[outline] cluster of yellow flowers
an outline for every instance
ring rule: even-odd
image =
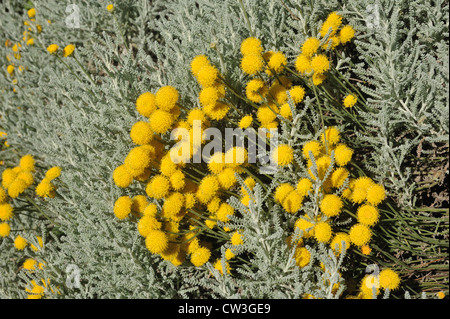
[[[14,209],[9,200],[17,198],[33,185],[35,181],[33,173],[35,172],[35,160],[31,155],[27,154],[21,158],[18,166],[11,168],[6,168],[2,173],[2,186],[0,186],[0,219],[3,223],[0,223],[0,237],[4,237],[9,236],[11,228],[7,222],[13,218],[14,212],[13,214]],[[38,184],[35,188],[36,195],[43,198],[47,197],[52,198],[55,196],[55,186],[52,182],[55,178],[59,177],[61,173],[60,167],[55,166],[46,171],[45,176]],[[18,236],[16,248],[22,250],[27,245]]]
[[[8,39],[5,42],[5,46],[9,48],[10,46],[12,53],[12,55],[7,54],[6,58],[9,63],[6,68],[7,73],[11,77],[17,76],[17,73],[21,73],[25,70],[24,66],[20,65],[17,68],[17,65],[21,59],[21,52],[25,46],[33,46],[35,43],[35,36],[42,32],[42,25],[36,23],[36,9],[31,7],[27,12],[29,19],[24,21],[24,26],[27,28],[23,32],[22,40],[16,43],[14,43]],[[12,81],[13,84],[17,84],[18,82],[17,78],[13,78]],[[50,19],[46,23],[51,23]],[[15,87],[13,92],[16,92]]]

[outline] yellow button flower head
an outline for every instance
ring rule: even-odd
[[[292,119],[292,111],[288,103],[286,103],[281,106],[279,114],[286,119]]]
[[[210,175],[208,176],[207,176],[202,179],[200,184],[196,195],[199,201],[206,204],[211,199],[215,196],[218,191],[220,186],[218,178],[215,176]]]
[[[231,216],[234,215],[234,208],[230,205],[227,203],[221,203],[220,207],[219,208],[216,213],[217,219],[223,222],[227,222],[229,221],[229,217],[227,216]]]
[[[26,182],[21,179],[18,178],[12,182],[8,189],[8,193],[9,197],[14,198],[16,198],[26,190],[27,186]]]
[[[302,268],[308,265],[310,261],[311,257],[311,255],[307,248],[303,247],[300,247],[296,249],[294,257],[296,261],[296,264],[301,268]]]
[[[218,78],[219,74],[218,70],[213,66],[211,65],[205,65],[198,71],[197,75],[197,79],[199,83],[202,87],[208,87],[213,86]]]
[[[383,186],[378,184],[371,185],[373,186],[368,187],[366,197],[368,203],[373,205],[376,206],[380,204],[386,197],[386,195],[385,190]]]
[[[400,283],[400,278],[396,272],[390,269],[385,269],[380,272],[379,277],[379,282],[381,287],[385,289],[394,290],[395,290],[399,287]]]
[[[328,16],[324,23],[323,23],[322,27],[320,31],[320,34],[323,38],[328,32],[331,27],[331,31],[330,36],[331,36],[335,35],[338,29],[342,23],[342,16],[338,14],[336,13],[338,12],[333,12],[328,15]]]
[[[253,117],[250,115],[246,115],[241,119],[239,123],[239,127],[242,129],[246,129],[251,126],[251,125],[253,121]]]
[[[320,143],[317,141],[313,141],[315,140],[307,142],[307,143],[303,146],[302,153],[305,159],[309,159],[309,152],[313,152],[312,153],[315,159],[317,159],[322,151],[322,147]]]
[[[35,39],[31,38],[27,40],[26,43],[27,46],[31,46],[34,45],[34,40]]]
[[[170,177],[170,182],[173,189],[178,191],[182,190],[185,186],[185,175],[181,170],[177,169]]]
[[[250,54],[244,56],[241,61],[241,68],[243,72],[249,75],[254,75],[259,72],[262,71],[264,65],[264,61],[261,55],[254,54]]]
[[[163,206],[163,215],[167,217],[171,218],[178,214],[181,210],[184,204],[184,197],[181,193],[175,192],[171,194],[165,199]]]
[[[361,282],[360,287],[360,297],[363,299],[370,299],[374,298],[379,294],[380,290],[379,287],[380,289],[379,277],[371,274],[369,274],[364,277]],[[373,288],[375,288],[375,295],[373,295]]]
[[[24,250],[28,243],[23,237],[19,235],[19,236],[16,237],[14,241],[14,245],[17,250]]]
[[[2,203],[6,202],[7,198],[7,193],[3,187],[0,187],[0,204],[4,204]]]
[[[355,225],[350,229],[349,235],[352,243],[359,247],[367,244],[370,240],[372,235],[371,231],[368,226],[360,223]]]
[[[276,119],[277,115],[278,114],[274,113],[273,109],[269,108],[269,106],[265,105],[261,106],[260,106],[257,111],[257,117],[259,121],[263,124],[271,123],[272,122]]]
[[[354,37],[355,33],[355,31],[352,26],[348,25],[342,27],[340,31],[339,36],[341,43],[344,44],[350,41]]]
[[[7,71],[11,76],[14,72],[15,67],[12,65],[8,65],[7,67]]]
[[[169,112],[175,106],[178,101],[179,97],[179,94],[177,90],[172,86],[166,86],[159,88],[156,94],[156,104],[161,110]]]
[[[371,246],[365,245],[364,244],[361,248],[361,253],[364,255],[370,255],[370,254],[372,250],[370,247]]]
[[[204,107],[206,107],[210,105],[215,105],[216,103],[219,99],[219,92],[216,87],[211,86],[209,87],[205,87],[201,90],[199,94],[199,98],[200,104]]]
[[[150,165],[151,157],[151,150],[146,146],[148,145],[139,146],[134,148],[130,150],[124,161],[125,166],[133,173],[138,172],[135,176],[139,175],[143,173],[145,168],[146,168]]]
[[[45,177],[46,178],[50,180],[52,180],[58,178],[61,174],[61,168],[59,166],[55,166],[51,168],[46,172]]]
[[[320,40],[314,37],[309,37],[311,38],[306,39],[301,48],[302,54],[306,57],[312,57],[317,51],[320,45]]]
[[[365,205],[360,206],[357,211],[357,218],[359,223],[364,224],[368,226],[372,226],[376,224],[378,221],[379,217],[379,213],[377,208],[373,206],[365,204]]]
[[[161,175],[158,175],[153,177],[147,185],[146,188],[146,192],[148,196],[156,199],[160,199],[164,197],[168,194],[170,187],[170,181],[165,177]]]
[[[323,82],[326,78],[326,74],[314,73],[312,77],[313,83],[316,86],[318,86],[323,83]]]
[[[55,186],[54,188],[54,186],[49,179],[45,178],[37,185],[35,190],[37,195],[44,198],[46,197],[50,197],[50,198],[54,197]]]
[[[149,121],[151,129],[154,133],[161,134],[163,134],[167,132],[172,126],[174,122],[174,118],[173,118],[172,114],[166,111],[158,109],[158,110],[154,111],[150,116]]]
[[[351,93],[344,98],[343,103],[346,108],[350,108],[354,106],[355,105],[357,101],[357,97]]]
[[[156,100],[155,95],[150,92],[145,92],[139,96],[136,101],[136,108],[139,113],[143,116],[148,118],[156,109]]]
[[[311,72],[312,72],[311,61],[310,57],[307,56],[303,54],[300,54],[296,59],[295,63],[295,67],[297,71],[301,74],[307,74]]]
[[[331,239],[332,233],[331,227],[328,223],[324,222],[320,222],[316,224],[314,228],[314,236],[318,242],[326,243]]]
[[[294,155],[292,147],[286,144],[281,144],[275,149],[272,155],[272,158],[278,166],[285,166],[292,163],[294,159]]]
[[[303,197],[300,193],[295,190],[293,190],[288,194],[282,202],[282,207],[289,213],[294,214],[298,212],[302,206]]]
[[[0,237],[6,237],[10,235],[10,231],[11,229],[9,225],[10,224],[4,223],[0,223]]]
[[[203,55],[198,55],[192,59],[190,66],[192,74],[196,77],[201,69],[205,66],[211,65],[210,64],[210,62],[207,56]]]
[[[147,237],[151,230],[158,230],[161,228],[162,224],[155,217],[147,215],[146,215],[141,218],[140,218],[138,223],[137,225],[138,231],[143,238]]]
[[[297,190],[301,196],[305,196],[309,193],[308,192],[312,190],[312,182],[310,179],[306,178],[301,178],[303,179],[300,179],[297,185]]]
[[[114,9],[114,5],[113,4],[109,4],[110,5],[107,5],[106,9],[108,10],[106,11],[112,12]]]
[[[338,255],[343,252],[344,246],[343,248],[343,243],[345,243],[345,250],[347,251],[350,247],[351,241],[349,235],[343,232],[340,232],[335,235],[330,244],[331,249]],[[336,250],[336,246],[337,244],[337,248]]]
[[[72,55],[75,50],[75,45],[71,44],[67,45],[63,50],[63,57],[68,57]]]
[[[233,187],[237,182],[236,175],[235,177],[235,172],[236,172],[234,168],[225,168],[225,169],[217,175],[220,184],[223,189],[227,190]]]
[[[230,108],[227,104],[224,103],[219,101],[215,104],[211,104],[203,108],[204,113],[207,115],[212,119],[218,121],[224,118],[227,114]]]
[[[323,133],[321,135],[321,140],[324,145],[325,143],[325,138],[326,136],[326,141],[329,147],[337,144],[339,142],[340,138],[340,134],[339,130],[335,127],[334,126],[326,129],[325,133],[325,137]]]
[[[198,247],[192,254],[190,260],[193,265],[197,267],[199,267],[205,264],[209,259],[211,255],[211,251],[208,248],[204,247]]]
[[[342,167],[338,167],[332,174],[331,177],[331,181],[332,185],[334,188],[338,188],[342,186],[347,178],[348,178],[349,174],[348,170]]]
[[[311,60],[311,67],[314,72],[315,73],[322,74],[328,71],[330,67],[330,63],[326,55],[322,54],[317,54],[319,55],[315,55]]]
[[[340,39],[338,36],[334,35],[335,36],[331,36],[322,46],[322,47],[324,50],[328,50],[330,49],[332,50],[336,48],[340,43]]]
[[[43,246],[43,240],[41,236],[37,236],[36,238],[38,242],[39,247],[42,248]],[[34,251],[38,251],[38,247],[37,247],[31,243],[30,244],[30,248]]]
[[[6,221],[10,220],[13,216],[13,207],[8,203],[2,203],[4,204],[0,204],[0,220],[5,221]]]
[[[287,183],[282,183],[284,184],[280,184],[276,189],[274,195],[275,200],[279,203],[282,203],[293,190],[294,192],[294,187]]]
[[[287,64],[287,59],[285,55],[281,52],[277,52],[272,54],[267,64],[268,68],[266,72],[269,76],[273,75],[273,72],[277,73],[281,73],[284,69]]]
[[[247,150],[243,147],[231,147],[233,148],[229,148],[225,154],[225,163],[226,163],[228,167],[237,168],[242,165],[248,161],[248,154]]]
[[[163,231],[159,230],[151,230],[147,235],[145,242],[147,248],[150,252],[154,254],[158,254],[163,252],[167,249],[169,245],[169,241],[168,237]]]
[[[218,270],[221,275],[225,274],[224,273],[224,272],[221,259],[217,259],[215,263],[214,264],[214,269]],[[231,269],[230,265],[226,260],[225,265],[225,266],[227,274],[229,274],[231,273]],[[231,250],[230,252],[232,253]]]
[[[34,8],[32,8],[28,10],[27,13],[29,17],[30,18],[34,18],[36,14],[36,9]]]
[[[326,216],[331,217],[339,215],[342,209],[343,205],[343,203],[340,197],[334,194],[329,194],[325,195],[320,204],[320,209]]]
[[[114,182],[118,187],[125,188],[129,186],[133,181],[133,177],[125,165],[119,165],[113,172],[113,178]]]
[[[238,231],[234,232],[232,236],[230,241],[233,246],[238,246],[243,244],[243,235],[242,235]]]
[[[262,79],[253,79],[248,82],[248,83],[246,87],[246,94],[247,98],[253,102],[257,103],[261,103],[263,100],[267,95],[269,91],[267,87]]]
[[[301,103],[305,95],[305,91],[303,87],[299,86],[293,86],[289,91],[289,92],[294,103],[295,104]]]
[[[349,163],[351,159],[354,151],[344,144],[340,144],[338,145],[337,145],[334,151],[335,151],[335,160],[336,164],[340,166],[344,166],[348,164]]]
[[[137,121],[132,127],[130,132],[130,136],[132,140],[135,144],[140,145],[148,144],[152,141],[153,135],[152,128],[149,122],[143,121]]]
[[[27,154],[21,158],[19,164],[22,170],[27,171],[34,172],[35,168],[35,161],[33,157],[31,155]]]
[[[56,53],[58,51],[59,47],[57,44],[52,44],[47,47],[47,51],[52,54]]]
[[[240,50],[243,56],[247,55],[254,54],[260,55],[262,54],[263,48],[260,40],[254,37],[250,37],[246,39],[241,43],[241,45]]]
[[[116,201],[114,205],[114,213],[117,218],[121,220],[126,218],[131,212],[131,208],[133,203],[132,199],[128,196],[120,196]]]

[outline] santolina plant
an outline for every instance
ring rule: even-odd
[[[443,138],[448,134],[443,87],[426,81],[418,91],[408,88],[409,78],[403,78],[401,86],[410,92],[409,99],[396,94],[397,78],[408,67],[419,79],[425,72],[409,57],[396,64],[392,72],[385,74],[385,65],[409,45],[411,39],[398,19],[417,19],[423,4],[414,2],[406,15],[397,15],[404,3],[378,4],[350,1],[344,6],[332,1],[315,3],[226,1],[219,3],[210,1],[161,3],[141,0],[131,3],[81,3],[67,7],[60,3],[37,1],[26,8],[13,1],[2,4],[5,43],[0,52],[7,60],[1,80],[2,180],[4,202],[12,205],[14,214],[30,209],[29,213],[7,229],[13,218],[8,207],[2,208],[2,252],[10,262],[1,265],[0,284],[2,296],[12,298],[342,298],[409,297],[408,290],[420,295],[405,275],[410,275],[409,260],[440,257],[444,266],[449,257],[444,253],[447,210],[423,203],[411,182],[411,147],[420,145],[420,153],[437,158]],[[50,162],[58,166],[47,171],[33,192],[23,187],[28,175],[14,167],[21,154],[34,154],[43,172]],[[444,270],[437,268],[435,286],[423,296],[442,297],[449,291]],[[434,69],[449,59],[440,51],[447,40],[441,39],[429,54],[426,65]],[[435,14],[426,34],[437,34],[449,19]],[[437,230],[431,235],[426,226],[417,226],[407,213],[419,208],[418,220],[426,220]],[[397,228],[418,229],[407,237],[391,238]],[[392,34],[403,47],[391,44],[383,35]],[[25,32],[19,35],[12,26],[20,20]],[[443,71],[437,71],[436,83],[445,83]],[[388,46],[392,55],[385,56],[378,49]],[[395,118],[401,112],[408,114],[406,122]],[[433,86],[437,103],[427,94]],[[41,249],[28,249],[27,241]],[[430,105],[438,105],[432,117]],[[393,258],[405,254],[407,261]]]

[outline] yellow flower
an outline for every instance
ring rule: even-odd
[[[11,75],[13,74],[15,67],[12,65],[8,65],[7,68],[7,72]]]
[[[209,59],[204,55],[198,55],[192,59],[190,66],[192,74],[196,77],[197,77],[199,71],[205,66],[209,65],[210,63]]]
[[[334,150],[336,164],[340,166],[344,166],[348,164],[349,163],[351,159],[354,151],[344,144],[338,144]]]
[[[149,92],[145,92],[139,96],[136,101],[136,108],[139,113],[143,116],[149,118],[156,109],[156,100],[155,95]]]
[[[241,45],[240,50],[242,54],[243,55],[247,55],[254,54],[261,55],[263,48],[260,40],[254,37],[250,37],[246,39],[241,43]]]
[[[21,179],[18,179],[18,178],[13,182],[12,182],[8,189],[8,193],[9,197],[14,198],[16,198],[22,193],[26,190],[27,186],[26,182]]]
[[[262,79],[253,79],[248,82],[248,83],[246,87],[246,94],[247,98],[253,102],[257,103],[261,103],[263,100],[267,95],[269,91],[267,87]]]
[[[231,168],[226,168],[221,172],[217,175],[220,184],[223,189],[227,190],[233,187],[237,182],[237,180],[235,174],[235,169],[230,167]]]
[[[294,191],[294,187],[287,183],[282,183],[284,184],[280,184],[276,189],[274,194],[274,198],[278,203],[282,203],[287,196],[293,191]]]
[[[333,12],[328,15],[328,16],[325,22],[324,22],[320,31],[320,34],[323,38],[327,33],[331,27],[331,31],[330,36],[331,36],[335,35],[339,27],[342,23],[342,16],[336,13],[338,12]]]
[[[444,299],[445,297],[445,293],[442,291],[440,291],[437,293],[437,297],[440,299]]]
[[[310,179],[306,178],[302,178],[298,183],[296,188],[300,195],[302,196],[306,196],[308,193],[308,192],[312,190],[312,182]]]
[[[329,147],[330,146],[336,145],[339,142],[340,138],[340,134],[339,130],[335,127],[334,126],[326,129],[325,133],[325,137],[323,133],[321,135],[321,140],[324,145],[325,145],[325,138],[327,143]]]
[[[320,222],[316,224],[314,228],[314,237],[320,242],[326,243],[331,239],[332,233],[331,227],[328,223],[324,222]]]
[[[152,127],[151,126],[149,122],[143,121],[137,121],[132,127],[130,132],[130,136],[132,140],[135,144],[140,145],[149,144],[153,137]]]
[[[218,270],[221,275],[225,274],[224,273],[222,264],[221,259],[217,259],[215,263],[214,264],[214,269]],[[227,274],[230,274],[231,272],[229,263],[226,260],[225,265],[225,266]]]
[[[273,75],[273,72],[278,73],[282,72],[284,69],[287,63],[287,59],[285,55],[281,52],[277,52],[272,54],[267,64],[268,68],[266,72],[269,76]]]
[[[332,174],[331,177],[331,181],[332,185],[334,188],[338,188],[342,186],[347,178],[348,178],[349,174],[348,170],[342,167],[338,167]]]
[[[5,202],[6,202],[7,198],[7,193],[3,187],[0,187],[0,204],[1,204]]]
[[[246,115],[241,119],[239,123],[239,127],[242,129],[246,129],[251,126],[253,119],[254,118],[250,115]]]
[[[299,211],[302,205],[303,198],[300,194],[300,193],[295,190],[293,190],[288,194],[282,202],[282,205],[285,210],[289,213],[294,214]]]
[[[204,247],[199,247],[193,252],[190,259],[192,264],[197,267],[199,267],[205,264],[209,259],[211,255],[211,251],[208,248]]]
[[[133,181],[133,177],[126,167],[125,165],[119,165],[113,172],[113,178],[114,182],[118,187],[125,188],[129,186]]]
[[[181,210],[184,204],[184,197],[181,193],[175,192],[169,195],[165,200],[162,208],[163,210],[163,215],[166,217],[171,218],[178,214]]]
[[[378,184],[374,184],[367,188],[367,192],[366,197],[368,203],[375,206],[379,205],[386,197],[386,193],[384,188],[383,186]]]
[[[357,213],[357,218],[359,223],[364,224],[368,226],[372,226],[376,224],[378,221],[379,217],[379,213],[377,208],[373,206],[369,205],[363,205],[358,208]]]
[[[344,98],[343,103],[346,108],[350,108],[354,106],[355,105],[357,101],[357,97],[351,93]]]
[[[47,51],[52,54],[56,53],[58,51],[59,47],[57,44],[52,44],[47,47]]]
[[[335,235],[330,244],[331,249],[337,253],[338,255],[343,252],[343,241],[345,244],[345,250],[347,251],[350,247],[351,241],[349,235],[343,232],[340,232]]]
[[[37,195],[44,198],[46,197],[50,197],[50,198],[54,197],[55,186],[54,188],[54,186],[49,179],[45,178],[37,185],[37,186],[35,190]]]
[[[311,59],[307,56],[303,54],[300,54],[296,59],[295,63],[295,67],[298,72],[302,74],[306,74],[312,72],[311,61]]]
[[[209,86],[211,87],[205,87],[200,91],[199,95],[199,99],[200,103],[203,107],[207,107],[211,105],[215,105],[219,98],[219,94],[218,89],[213,86]]]
[[[160,199],[164,197],[168,194],[170,186],[170,181],[165,177],[161,175],[155,175],[150,181],[147,185],[146,188],[146,192],[149,197],[152,197],[156,199]]]
[[[46,178],[50,180],[51,180],[55,179],[59,177],[61,173],[61,168],[59,166],[55,166],[51,168],[46,172],[45,177]]]
[[[10,228],[9,224],[5,223],[0,223],[0,237],[5,237],[9,236],[11,228]]]
[[[34,8],[32,8],[28,10],[27,13],[29,17],[30,18],[34,18],[36,14],[36,9]]]
[[[185,175],[181,170],[177,169],[170,177],[170,182],[173,189],[178,191],[182,190],[185,186]]]
[[[219,101],[214,104],[211,104],[205,107],[203,107],[203,109],[206,115],[207,115],[212,119],[217,121],[223,119],[227,114],[230,108],[228,105],[222,102]]]
[[[174,108],[179,98],[179,94],[177,90],[173,87],[171,86],[165,86],[158,89],[158,90],[155,97],[156,97],[156,104],[161,110],[169,112],[172,108]]]
[[[314,140],[306,143],[303,147],[302,152],[305,159],[309,159],[309,152],[312,152],[312,154],[316,160],[318,158],[322,150],[322,147],[318,141],[314,141]]]
[[[230,241],[233,246],[238,246],[243,244],[243,235],[236,231],[236,233],[235,231],[231,237]]]
[[[151,129],[154,133],[160,134],[164,134],[165,133],[172,127],[174,120],[172,114],[166,111],[159,109],[155,111],[150,115],[149,121]]]
[[[219,208],[216,213],[217,219],[223,222],[228,222],[229,220],[228,216],[233,215],[234,215],[234,210],[232,206],[227,203],[221,203],[220,207]]]
[[[326,195],[325,195],[320,204],[320,209],[326,216],[331,217],[339,215],[342,209],[343,205],[343,203],[339,196],[338,196],[334,194],[328,194]]]
[[[312,77],[313,83],[313,85],[317,86],[323,83],[323,82],[326,78],[326,74],[314,73]]]
[[[351,242],[357,246],[361,247],[361,246],[365,245],[370,241],[372,234],[370,229],[365,225],[360,223],[355,225],[350,229],[350,230],[349,234]]]
[[[243,72],[249,75],[254,75],[259,72],[263,69],[264,63],[263,59],[261,55],[254,54],[250,54],[244,56],[241,61],[241,68]]]
[[[145,241],[146,247],[150,252],[154,254],[158,254],[163,252],[167,249],[169,244],[169,240],[167,236],[163,231],[159,230],[152,230],[148,232],[148,233]]]
[[[322,54],[318,54],[311,59],[311,67],[315,74],[316,73],[322,74],[329,70],[330,66],[330,63],[326,55]]]
[[[285,166],[292,163],[294,159],[294,155],[292,147],[286,144],[280,144],[275,150],[272,155],[273,160],[277,163],[278,166]]]
[[[121,220],[126,218],[131,212],[131,207],[133,203],[132,199],[128,196],[120,196],[116,201],[114,205],[114,213],[117,218]]]
[[[309,251],[304,247],[298,247],[295,252],[294,259],[295,257],[296,263],[300,268],[302,268],[308,265],[310,261],[311,257],[311,255]]]
[[[394,290],[395,290],[399,287],[400,283],[400,278],[396,272],[390,269],[385,269],[380,272],[379,277],[379,282],[381,287],[385,289]]]
[[[314,225],[310,219],[307,215],[303,215],[302,217],[298,218],[296,222],[295,223],[295,227],[304,232],[302,236],[303,238],[307,238],[311,237],[314,233]]]
[[[289,92],[294,103],[295,104],[296,104],[300,103],[303,99],[305,95],[305,91],[303,87],[299,86],[293,86],[289,91]]]
[[[219,74],[218,70],[213,66],[211,65],[204,65],[199,71],[197,74],[197,79],[199,83],[202,87],[208,87],[213,86],[218,78]]]
[[[210,175],[205,177],[201,180],[196,196],[201,203],[207,204],[206,203],[215,196],[219,189],[220,185],[218,178],[215,176]]]
[[[75,49],[75,45],[71,44],[67,45],[63,50],[63,57],[68,57],[72,55]]]
[[[354,37],[355,33],[355,31],[352,26],[348,25],[342,27],[340,31],[339,36],[341,43],[344,44],[348,42]]]
[[[110,5],[107,5],[106,9],[108,9],[106,10],[110,12],[114,10],[114,5],[113,4],[108,4]]]
[[[371,246],[365,245],[364,244],[361,248],[361,253],[364,255],[370,255],[370,254],[372,250],[370,247]]]
[[[276,113],[274,113],[273,109],[269,108],[269,106],[265,105],[261,106],[260,106],[257,111],[257,117],[259,121],[263,124],[265,124],[273,122],[276,118]]]
[[[2,203],[4,204],[0,204],[0,220],[5,221],[6,221],[10,220],[13,216],[13,207],[8,203]]]
[[[28,243],[23,237],[19,235],[19,236],[16,237],[14,241],[14,245],[17,250],[24,250]]]
[[[302,54],[306,57],[312,57],[317,51],[320,45],[320,40],[314,37],[309,37],[311,38],[306,39],[301,48],[302,52]]]

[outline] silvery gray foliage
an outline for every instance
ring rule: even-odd
[[[139,118],[134,103],[139,94],[170,84],[180,91],[182,104],[193,108],[199,105],[197,98],[199,89],[189,70],[190,61],[196,54],[206,54],[233,86],[241,92],[247,79],[239,69],[240,57],[239,47],[242,40],[252,35],[261,39],[266,50],[283,50],[291,63],[299,52],[301,43],[309,36],[316,36],[321,24],[329,12],[337,10],[358,30],[355,45],[360,60],[351,61],[348,56],[342,56],[337,67],[348,79],[355,75],[365,82],[358,87],[370,97],[367,104],[373,111],[360,110],[359,115],[367,128],[366,134],[358,134],[358,141],[367,143],[375,150],[367,165],[390,192],[399,194],[404,204],[413,205],[409,172],[403,165],[406,156],[424,137],[427,142],[441,142],[448,134],[448,59],[446,51],[448,40],[448,4],[437,2],[432,6],[421,1],[305,1],[301,0],[263,1],[242,0],[248,17],[246,22],[240,2],[235,0],[161,1],[121,1],[116,4],[117,20],[105,10],[107,2],[76,1],[80,14],[80,29],[66,27],[67,7],[72,1],[33,1],[37,11],[37,20],[44,28],[33,47],[24,46],[20,63],[26,67],[26,73],[18,79],[18,92],[12,92],[11,78],[0,76],[0,127],[8,133],[8,141],[21,153],[38,154],[38,164],[43,167],[59,165],[63,170],[56,198],[43,202],[42,206],[64,235],[60,236],[41,234],[45,239],[44,249],[35,256],[46,262],[46,267],[27,278],[18,269],[23,260],[8,241],[0,242],[1,255],[13,256],[14,263],[3,257],[0,269],[0,295],[7,298],[25,297],[23,284],[30,279],[50,278],[62,294],[51,294],[56,298],[123,298],[226,297],[295,298],[314,291],[316,296],[331,298],[330,285],[320,280],[323,272],[310,266],[300,269],[294,266],[293,256],[285,241],[286,230],[293,228],[293,220],[289,220],[278,205],[267,207],[264,202],[274,185],[265,190],[258,185],[253,193],[254,199],[249,212],[235,199],[230,203],[243,214],[241,218],[231,218],[232,229],[244,229],[245,244],[241,252],[252,257],[251,264],[234,270],[236,277],[221,275],[209,265],[204,269],[175,267],[148,253],[134,223],[115,221],[112,211],[114,200],[123,194],[143,193],[142,184],[121,192],[112,182],[111,173],[121,162],[132,145],[128,134],[132,124]],[[320,119],[314,107],[317,101],[312,95],[305,98],[304,110],[296,110],[297,120],[291,128],[284,124],[282,140],[291,142],[296,147],[319,134],[310,127],[319,127]],[[16,32],[18,23],[27,16],[15,14],[22,3],[8,0],[0,4],[1,39],[21,40],[21,33]],[[73,59],[63,59],[64,64],[44,50],[50,43],[76,44],[76,56],[82,67]],[[310,246],[312,258],[322,261],[330,271],[329,278],[337,282],[335,274],[341,266],[341,259],[335,259],[324,246],[314,251]],[[67,266],[75,264],[80,271],[80,288],[67,288]],[[289,168],[277,177],[277,181],[295,183],[307,171],[293,171]],[[7,50],[1,45],[2,73]],[[408,132],[413,137],[395,139],[401,132]],[[312,281],[323,284],[313,287]]]

